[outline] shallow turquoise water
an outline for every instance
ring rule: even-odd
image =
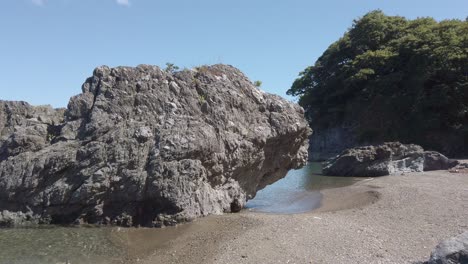
[[[340,187],[350,185],[356,182],[356,178],[348,177],[330,177],[321,175],[321,163],[314,163],[310,163],[301,169],[289,171],[286,177],[259,191],[254,199],[248,201],[247,206],[248,210],[270,213],[278,213],[282,214],[301,213],[307,212],[320,207],[322,196],[319,190]]]

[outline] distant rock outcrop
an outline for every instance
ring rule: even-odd
[[[434,151],[425,151],[424,154],[424,171],[441,170],[447,170],[456,166],[460,164],[457,160],[453,160],[448,158],[442,154],[438,152]]]
[[[81,222],[103,224],[158,226],[167,225],[205,215],[239,211],[248,199],[256,195],[256,191],[285,176],[287,171],[304,165],[307,158],[307,139],[310,133],[302,108],[275,95],[267,94],[259,90],[237,69],[224,65],[207,66],[172,73],[153,66],[142,65],[135,68],[127,67],[110,68],[105,66],[96,69],[83,85],[82,94],[72,97],[66,109],[53,109],[49,107],[34,107],[22,102],[0,101],[0,225],[13,225],[27,222],[65,224]]]
[[[324,175],[341,176],[359,176],[368,177],[381,176],[399,173],[412,172],[419,172],[433,170],[445,170],[453,167],[457,165],[458,161],[449,159],[440,153],[432,151],[424,151],[422,147],[412,144],[402,144],[398,142],[389,142],[380,145],[351,148],[344,151],[339,155],[327,161],[323,169]]]

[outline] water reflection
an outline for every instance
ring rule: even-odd
[[[353,184],[358,179],[350,177],[330,177],[321,175],[321,163],[310,163],[302,168],[297,170],[293,170],[288,173],[286,177],[265,188],[257,193],[256,197],[247,203],[247,208],[253,211],[284,214],[308,212],[319,207],[321,202],[322,196],[320,190],[331,188],[341,187]]]

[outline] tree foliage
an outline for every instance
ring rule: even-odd
[[[451,154],[468,154],[468,21],[456,20],[446,20],[438,22],[431,18],[421,18],[410,20],[397,16],[388,16],[380,11],[373,11],[354,21],[351,28],[337,41],[329,46],[314,65],[302,71],[289,90],[288,94],[300,97],[299,102],[305,109],[313,127],[317,129],[346,123],[352,128],[357,139],[363,142],[394,140],[416,143]]]
[[[167,72],[173,73],[179,70],[180,68],[174,64],[172,63],[166,63],[166,66],[164,70]]]

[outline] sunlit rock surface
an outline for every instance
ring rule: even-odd
[[[167,72],[155,66],[142,65],[137,67],[98,67],[82,86],[82,93],[71,98],[67,109],[53,109],[49,107],[35,107],[23,102],[0,101],[0,224],[6,226],[28,222],[65,224],[72,223],[85,223],[156,226],[169,225],[210,214],[239,211],[258,190],[283,177],[289,169],[302,167],[307,159],[307,139],[310,133],[302,108],[275,95],[265,93],[258,89],[238,69],[225,65],[205,66],[178,72]]]

